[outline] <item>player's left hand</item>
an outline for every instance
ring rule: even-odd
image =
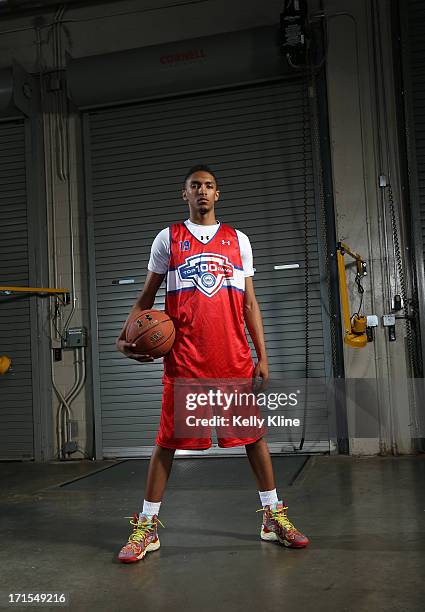
[[[260,359],[257,363],[254,370],[253,374],[254,384],[254,391],[257,393],[266,389],[268,383],[269,377],[269,368],[268,364],[267,359]]]

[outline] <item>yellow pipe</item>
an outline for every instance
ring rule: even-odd
[[[340,249],[337,249],[337,257],[338,267],[340,286],[340,291],[344,325],[346,334],[351,333],[351,324],[349,307],[348,296],[348,291],[347,286],[344,259]]]
[[[0,292],[6,292],[4,291],[17,293],[21,292],[22,293],[38,293],[38,294],[42,293],[53,294],[69,294],[69,289],[45,288],[20,287],[8,286],[0,286]]]

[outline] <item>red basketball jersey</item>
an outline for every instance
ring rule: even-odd
[[[237,234],[232,227],[221,223],[213,239],[204,244],[189,231],[183,222],[170,227],[170,258],[167,280],[165,310],[173,320],[176,331],[176,339],[172,349],[164,358],[164,382],[171,382],[176,378],[251,378],[254,366],[245,332],[243,310],[245,279]]]

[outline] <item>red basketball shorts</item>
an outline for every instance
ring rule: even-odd
[[[212,446],[211,431],[209,431],[209,437],[189,437],[185,438],[181,437],[175,437],[174,432],[174,385],[171,383],[165,383],[163,392],[162,403],[162,407],[159,430],[156,439],[156,444],[165,448],[187,450],[206,450]],[[255,442],[263,437],[264,432],[260,432],[253,437],[230,437],[222,438],[218,437],[218,445],[222,448],[227,448],[247,445]]]

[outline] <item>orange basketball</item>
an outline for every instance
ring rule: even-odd
[[[175,339],[175,329],[172,321],[168,315],[164,312],[156,310],[143,310],[135,314],[130,320],[127,326],[126,333],[127,342],[136,344],[135,352],[141,354],[148,354],[155,358],[166,355],[172,347]]]

